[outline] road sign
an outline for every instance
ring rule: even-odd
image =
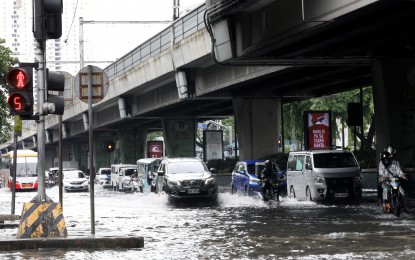
[[[91,80],[92,86],[92,103],[96,103],[102,100],[108,92],[109,84],[108,76],[106,74],[101,68],[94,66],[89,65],[83,68],[79,71],[75,78],[74,85],[76,94],[83,102],[88,103],[88,85]]]

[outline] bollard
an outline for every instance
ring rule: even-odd
[[[31,202],[29,203],[24,203],[17,234],[17,238],[29,238],[52,237],[67,237],[67,230],[62,211],[61,203],[49,202]]]

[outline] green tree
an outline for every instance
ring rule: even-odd
[[[309,110],[327,110],[332,112],[332,124],[335,124],[336,118],[343,126],[347,126],[347,120],[348,116],[347,111],[348,103],[353,102],[357,103],[360,102],[360,89],[356,89],[329,96],[318,98],[314,98],[306,100],[284,104],[284,125],[285,139],[295,139],[301,141],[303,140],[303,112]],[[370,148],[372,145],[375,132],[374,125],[374,117],[373,96],[371,87],[362,88],[363,98],[363,122],[367,130],[367,135],[359,129],[357,135],[360,140],[364,140],[365,148]],[[337,137],[340,135],[338,127],[333,127],[333,138]],[[355,129],[351,128],[352,132]]]
[[[10,67],[18,63],[18,59],[11,56],[11,50],[4,45],[6,40],[0,38],[0,143],[4,143],[10,139],[10,135],[12,128],[10,122],[12,118],[9,114],[9,111],[7,103],[7,96],[6,77]]]

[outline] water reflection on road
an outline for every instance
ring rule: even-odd
[[[280,203],[266,204],[257,199],[224,193],[220,193],[218,206],[178,206],[168,203],[166,197],[155,194],[124,193],[106,190],[96,186],[95,202],[96,236],[144,236],[144,248],[131,250],[117,249],[91,251],[87,250],[55,250],[47,249],[18,252],[0,252],[0,259],[107,259],[118,257],[126,259],[317,259],[415,259],[415,218],[413,214],[404,214],[399,218],[388,215],[381,214],[375,203],[362,203],[358,205],[323,205],[312,202],[300,202],[285,197]],[[90,236],[90,208],[89,193],[64,193],[63,211],[69,236]],[[7,189],[0,189],[0,214],[10,214],[11,193]],[[34,192],[17,193],[16,213],[20,214],[24,202],[28,202],[38,193]],[[6,229],[0,231],[0,239],[14,238],[17,229]],[[58,188],[47,189],[47,195],[58,202]]]

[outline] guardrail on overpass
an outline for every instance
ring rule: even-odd
[[[147,60],[157,55],[163,51],[170,48],[175,42],[180,41],[188,36],[205,27],[204,20],[204,14],[206,9],[205,4],[203,4],[183,17],[174,21],[172,25],[167,28],[122,57],[114,63],[104,69],[110,80],[125,73],[129,70],[146,60]]]

